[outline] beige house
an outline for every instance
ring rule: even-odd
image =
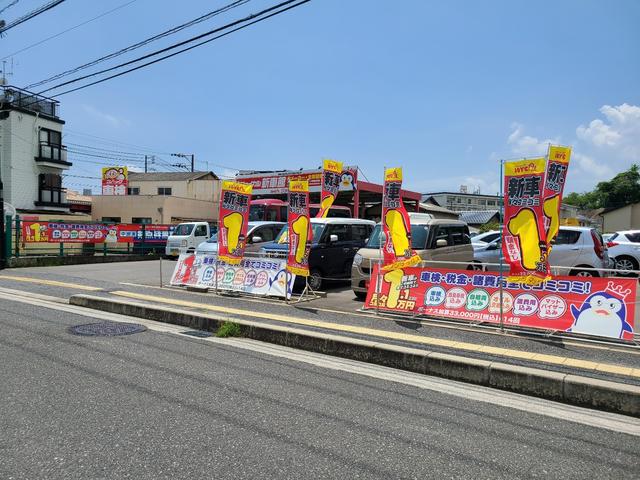
[[[217,221],[220,190],[220,179],[212,172],[175,172],[137,173],[131,172],[129,176],[128,195],[96,195],[92,197],[92,218],[97,221],[106,221],[145,224],[165,224],[196,220]]]
[[[600,215],[603,220],[603,227],[602,229],[604,233],[609,233],[623,230],[640,229],[640,202],[622,207],[613,209],[605,209]]]

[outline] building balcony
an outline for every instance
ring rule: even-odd
[[[40,95],[12,86],[0,86],[0,109],[12,109],[32,113],[36,113],[40,115],[48,117],[52,119],[59,120],[59,102],[51,98]]]
[[[67,147],[63,145],[50,144],[46,142],[40,142],[38,156],[35,157],[35,161],[39,164],[56,168],[66,169],[72,166],[72,163],[67,161]]]
[[[70,205],[67,200],[66,189],[61,187],[41,187],[38,192],[38,200],[34,202],[35,206],[39,207],[61,209],[69,209]]]

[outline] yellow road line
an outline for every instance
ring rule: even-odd
[[[486,353],[504,357],[523,359],[528,359],[539,362],[601,372],[609,372],[627,376],[640,377],[640,370],[613,364],[600,363],[553,355],[542,354],[531,352],[456,341],[444,339],[350,325],[345,325],[316,320],[312,320],[277,314],[260,312],[235,308],[212,305],[123,291],[113,291],[112,294],[124,297],[150,301],[172,305],[201,309],[229,314],[258,318],[337,331],[353,333],[376,337],[409,342],[420,344],[445,347],[462,350]]]
[[[102,288],[90,286],[76,284],[44,279],[25,277],[19,277],[3,275],[0,275],[0,279],[5,280],[9,280],[21,282],[38,284],[51,286],[55,286],[87,291],[97,291],[102,290]]]

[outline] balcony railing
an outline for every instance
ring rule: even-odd
[[[67,147],[63,145],[50,144],[46,142],[40,142],[39,149],[39,154],[35,160],[42,162],[49,162],[58,163],[69,166],[72,164],[67,161]]]
[[[36,206],[44,206],[67,207],[69,206],[66,195],[66,189],[61,187],[40,187],[38,194],[38,200],[39,201],[35,202]]]
[[[59,118],[59,102],[53,99],[11,86],[0,86],[0,107],[6,109],[13,108],[25,110],[55,118]]]

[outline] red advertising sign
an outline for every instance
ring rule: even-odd
[[[543,210],[545,217],[547,252],[550,252],[552,242],[559,230],[560,222],[560,210],[565,181],[568,169],[571,152],[571,147],[550,146],[549,150],[543,196]]]
[[[128,179],[128,167],[114,166],[112,167],[102,167],[102,195],[127,195]]]
[[[289,181],[294,180],[307,180],[309,183],[309,192],[321,192],[323,175],[322,170],[307,170],[298,172],[285,172],[278,174],[270,174],[259,176],[252,175],[248,176],[237,176],[236,180],[243,183],[250,183],[253,187],[252,195],[287,194]],[[357,187],[357,166],[343,168],[340,176],[339,187],[339,191],[354,191]]]
[[[117,224],[113,225],[97,224],[80,224],[60,223],[43,221],[39,222],[21,222],[22,243],[123,243],[142,242],[143,232],[143,226],[132,224]],[[169,225],[145,225],[145,242],[154,243],[166,242],[170,229]]]
[[[296,275],[309,276],[309,266],[308,262],[312,232],[310,221],[309,204],[309,190],[307,181],[294,180],[289,183],[288,208],[288,229],[289,247],[287,263],[287,270]]]
[[[229,181],[223,181],[222,183],[220,207],[219,211],[220,231],[218,238],[218,253],[220,260],[230,264],[239,264],[244,254],[249,215],[249,206],[251,198],[252,188],[251,184]]]
[[[421,258],[411,249],[411,241],[410,220],[401,198],[402,168],[390,168],[385,171],[385,177],[382,204],[382,229],[384,234],[383,255],[384,266],[383,270],[391,270],[404,267],[413,266],[421,262]]]
[[[560,331],[628,340],[633,340],[637,279],[615,278],[595,278],[559,276],[534,286],[502,280],[502,294],[503,318],[505,325],[509,325]],[[426,315],[478,322],[500,323],[500,276],[496,273],[411,267],[390,271],[378,277],[378,265],[374,265],[372,279],[381,278],[381,286],[372,280],[369,287],[365,307],[397,312]]]
[[[535,159],[506,162],[504,184],[505,189],[504,206],[504,223],[502,249],[507,262],[510,266],[509,281],[535,285],[550,278],[547,249],[545,224],[542,201],[543,186],[546,160],[542,158]]]

